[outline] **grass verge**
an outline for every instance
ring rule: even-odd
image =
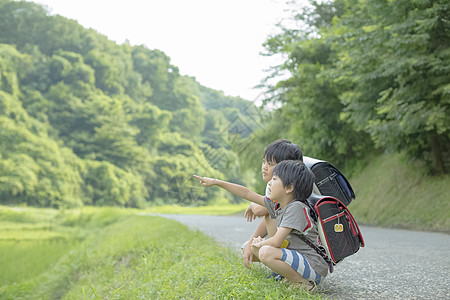
[[[149,213],[172,214],[180,214],[211,215],[231,215],[236,214],[243,213],[248,206],[250,202],[243,202],[245,203],[237,204],[213,205],[196,207],[173,205],[154,206],[146,208],[143,212]]]
[[[351,183],[356,193],[356,198],[349,207],[358,223],[387,227],[393,227],[420,230],[450,232],[450,194],[447,189],[450,184],[450,175],[437,177],[425,176],[419,163],[407,161],[399,154],[385,154],[373,159],[360,174],[351,178]]]
[[[140,299],[321,299],[320,295],[311,296],[301,290],[290,290],[287,286],[265,279],[269,271],[256,265],[249,271],[242,265],[240,255],[230,249],[219,246],[214,240],[198,231],[192,231],[182,224],[160,217],[138,216],[135,211],[107,208],[84,208],[83,210],[62,212],[25,208],[20,211],[0,206],[0,232],[15,230],[15,237],[0,238],[0,259],[4,276],[0,277],[0,299]],[[23,248],[15,257],[9,256],[8,249],[12,244]],[[30,238],[29,230],[39,232],[51,232],[55,234],[43,234],[38,238]],[[17,257],[22,257],[23,269],[19,272],[13,272],[18,266]],[[28,273],[24,278],[17,273]]]

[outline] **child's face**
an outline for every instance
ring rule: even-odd
[[[269,194],[270,199],[274,201],[278,201],[282,199],[282,196],[285,191],[285,188],[281,180],[278,176],[274,175],[273,176],[269,182],[268,184]]]
[[[268,162],[265,157],[264,159],[263,157],[262,168],[262,176],[264,181],[269,182],[272,178],[273,170],[277,164],[275,161]]]

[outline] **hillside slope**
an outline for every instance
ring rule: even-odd
[[[375,158],[358,174],[349,179],[356,193],[356,199],[351,203],[350,208],[358,223],[363,224],[379,226],[450,232],[450,194],[447,189],[450,184],[450,175],[435,177],[423,175],[420,163],[406,161],[400,154],[385,154]]]
[[[0,0],[0,198],[2,204],[24,204],[41,207],[78,207],[84,205],[102,206],[143,207],[154,204],[205,205],[212,199],[225,198],[232,202],[237,199],[219,190],[210,189],[202,193],[195,193],[191,186],[192,174],[199,173],[241,183],[241,170],[237,160],[236,144],[258,127],[259,110],[253,103],[238,97],[228,97],[224,93],[203,86],[192,77],[182,75],[164,52],[141,45],[118,44],[92,29],[85,28],[73,20],[57,15],[53,15],[43,6],[32,2]]]

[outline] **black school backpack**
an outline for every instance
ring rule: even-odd
[[[328,162],[304,156],[304,164],[315,174],[315,188],[312,195],[308,199],[308,203],[311,208],[311,215],[315,222],[319,233],[321,247],[317,247],[304,236],[302,236],[302,240],[317,251],[325,260],[328,264],[330,268],[330,273],[333,272],[333,266],[340,262],[345,258],[357,252],[360,247],[364,247],[364,240],[357,224],[347,207],[355,197],[354,192],[350,184],[343,174]]]

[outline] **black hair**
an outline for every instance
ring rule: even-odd
[[[307,198],[311,195],[315,178],[313,173],[307,168],[303,162],[290,160],[286,160],[281,162],[277,164],[273,171],[273,175],[276,175],[282,182],[284,187],[293,186],[293,199],[303,202],[306,202]]]
[[[298,145],[293,143],[286,139],[281,139],[271,143],[265,150],[263,158],[267,160],[265,161],[271,162],[275,161],[276,163],[280,163],[281,161],[288,160],[296,160],[303,161],[303,154],[301,149]]]

